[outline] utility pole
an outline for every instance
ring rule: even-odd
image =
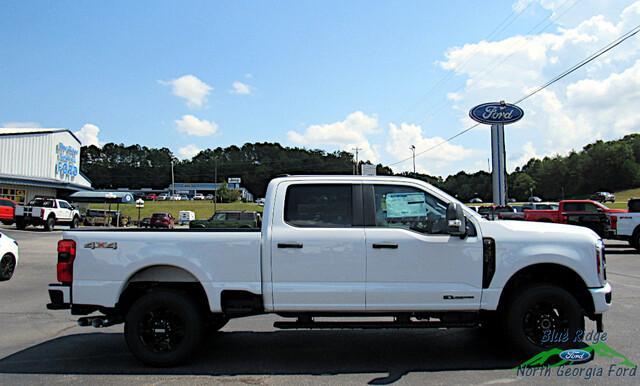
[[[354,175],[357,175],[359,170],[358,163],[358,154],[360,150],[364,150],[362,148],[356,147],[351,149],[354,150],[355,154],[355,162]]]
[[[172,159],[171,164],[171,169],[172,187],[172,196],[176,195],[175,194],[175,188],[174,171],[174,163]]]
[[[217,174],[218,170],[218,161],[216,157],[214,160],[214,183],[215,187],[214,194],[214,215],[217,209],[217,196],[218,184],[217,182],[218,178]]]
[[[412,152],[413,166],[413,170],[414,176],[416,173],[415,154],[415,149],[416,149],[414,145],[410,145],[412,146],[410,148]]]

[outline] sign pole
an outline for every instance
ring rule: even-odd
[[[492,198],[495,205],[502,206],[506,205],[506,179],[504,129],[504,124],[493,124],[491,127],[491,140],[492,162],[492,178],[493,194]]]

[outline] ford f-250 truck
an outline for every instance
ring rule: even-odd
[[[640,199],[636,198],[628,200],[628,212],[616,212],[610,214],[611,228],[610,234],[606,237],[610,238],[624,240],[628,241],[629,245],[640,251]]]
[[[50,309],[70,309],[73,315],[101,314],[79,318],[79,324],[101,327],[124,322],[125,339],[132,353],[145,364],[167,367],[187,360],[201,342],[205,332],[220,329],[228,319],[269,312],[291,320],[276,321],[276,328],[394,328],[495,326],[520,354],[531,355],[557,343],[544,341],[543,336],[550,331],[571,337],[584,329],[585,316],[595,321],[597,329],[602,332],[602,314],[610,308],[612,290],[606,279],[604,244],[594,232],[583,227],[513,221],[487,221],[452,197],[422,181],[396,177],[331,176],[292,176],[273,179],[268,186],[262,228],[245,230],[193,229],[166,231],[131,230],[121,231],[83,230],[65,232],[58,246],[57,283],[49,285]],[[359,321],[340,319],[353,316],[378,318]],[[379,316],[392,316],[394,321],[380,322]],[[334,321],[316,320],[322,316],[332,316]]]

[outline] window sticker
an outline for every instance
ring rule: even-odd
[[[385,195],[386,213],[386,217],[389,218],[416,217],[425,217],[427,214],[427,205],[424,194],[419,192],[411,192],[407,193],[389,193]]]

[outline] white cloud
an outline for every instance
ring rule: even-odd
[[[525,165],[530,159],[535,158],[541,158],[537,154],[533,143],[530,141],[524,144],[520,153],[516,153],[516,158],[508,161],[507,165],[510,171],[514,170],[517,167],[521,167]]]
[[[503,100],[514,101],[632,28],[640,18],[640,1],[617,11],[617,15],[611,15],[610,7],[605,4],[587,1],[571,8],[590,15],[569,25],[559,26],[556,31],[524,36],[518,35],[495,41],[482,41],[448,49],[445,54],[445,60],[439,63],[442,68],[466,79],[462,89],[448,91],[447,98],[455,102],[455,106],[467,105],[458,117],[465,127],[472,123],[467,115],[468,108],[482,102]],[[638,129],[640,125],[640,116],[634,113],[640,99],[640,64],[638,58],[640,39],[632,39],[522,103],[525,115],[521,121],[509,126],[506,133],[507,145],[523,149],[523,157],[514,157],[519,160],[532,151],[541,156],[567,152],[572,149],[579,149],[584,145],[597,139],[611,139]],[[533,0],[547,11],[563,13],[566,7],[557,1]],[[521,1],[513,7],[526,7],[529,1]],[[527,148],[529,142],[536,146]]]
[[[190,144],[185,146],[178,149],[178,153],[180,158],[185,159],[189,159],[193,157],[199,153],[202,149],[197,146],[193,144]]]
[[[418,172],[441,175],[452,172],[451,167],[454,162],[464,160],[474,155],[474,151],[461,146],[450,143],[439,144],[443,142],[444,138],[438,136],[430,137],[424,137],[422,126],[413,124],[403,123],[397,125],[390,122],[388,135],[389,137],[385,150],[395,160],[400,160],[408,158],[412,155],[410,148],[414,144],[417,153],[438,145],[437,150],[431,151],[421,154],[416,154],[416,168]],[[412,162],[408,161],[397,166],[397,169],[412,170]]]
[[[218,126],[215,122],[202,119],[202,120],[192,115],[183,115],[181,119],[175,121],[176,125],[176,129],[180,132],[185,133],[192,136],[209,136],[215,134],[218,130]]]
[[[288,131],[287,136],[290,141],[296,144],[318,146],[322,145],[337,146],[341,149],[346,151],[353,152],[353,148],[357,147],[362,149],[359,154],[360,160],[369,160],[376,163],[379,157],[377,146],[372,145],[367,138],[367,135],[376,133],[380,131],[377,118],[373,116],[369,116],[359,110],[348,115],[345,120],[327,124],[319,124],[308,126],[304,133],[300,133],[296,131]]]
[[[193,108],[201,107],[206,103],[207,97],[213,89],[213,87],[207,84],[195,76],[193,75],[185,75],[181,77],[167,81],[160,81],[161,84],[167,85],[171,85],[173,94],[186,100],[187,106]]]
[[[3,127],[8,128],[39,128],[41,127],[40,123],[31,121],[12,121],[10,122],[5,122],[3,123]]]
[[[100,128],[93,124],[87,123],[81,127],[79,131],[74,132],[74,134],[81,142],[83,146],[89,146],[94,145],[98,147],[103,146],[99,139]]]
[[[243,83],[239,81],[235,81],[232,85],[232,93],[242,95],[247,95],[251,94],[252,90],[251,86],[245,83]]]

